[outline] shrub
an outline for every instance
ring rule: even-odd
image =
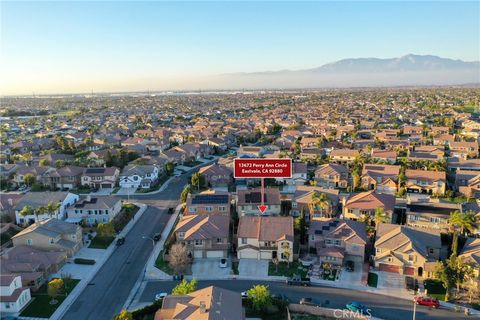
[[[92,259],[76,258],[75,257],[74,262],[75,264],[92,265],[93,265],[97,262],[96,261]]]

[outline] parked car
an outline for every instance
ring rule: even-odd
[[[167,296],[169,294],[165,292],[160,292],[162,293],[157,293],[155,296],[155,301],[157,301],[161,300]]]
[[[350,260],[346,261],[346,271],[351,272],[355,271],[354,270],[354,262]]]
[[[174,208],[171,208],[171,206],[168,210],[168,214],[173,214],[174,212]]]
[[[349,304],[346,305],[346,308],[351,311],[355,312],[359,312],[363,315],[370,315],[370,309],[367,307],[358,302],[354,301]]]
[[[183,280],[183,275],[173,275],[173,280]]]
[[[299,304],[304,305],[314,306],[319,307],[321,306],[321,304],[314,300],[310,297],[305,297],[300,299]]]
[[[223,258],[221,259],[219,264],[220,268],[226,268],[227,266],[227,259]]]
[[[241,294],[242,299],[244,299],[248,297],[247,291],[242,291]]]
[[[438,300],[434,298],[426,296],[424,297],[415,297],[412,301],[418,305],[422,305],[435,308],[439,308],[440,306],[440,304]]]
[[[161,238],[161,234],[160,233],[156,233],[153,237],[154,241],[159,241]]]
[[[309,286],[311,285],[310,278],[306,277],[302,277],[298,275],[294,275],[293,277],[287,279],[286,281],[288,285],[294,285]]]
[[[119,246],[124,244],[125,242],[125,237],[119,237],[116,242],[116,245]]]

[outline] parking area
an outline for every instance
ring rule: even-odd
[[[240,259],[238,269],[239,271],[239,275],[243,276],[260,277],[266,277],[268,276],[268,272],[269,260],[244,259]]]
[[[116,195],[132,195],[136,192],[137,188],[121,188],[117,191]]]
[[[345,267],[342,267],[340,276],[338,281],[341,283],[360,285],[362,280],[363,271],[363,267],[362,263],[358,262],[355,262],[353,271],[347,271]]]
[[[95,192],[90,193],[93,195],[110,195],[112,193],[114,189],[112,188],[103,188],[98,190]]]
[[[378,288],[386,291],[390,291],[400,293],[406,296],[413,294],[406,289],[405,288],[405,276],[396,273],[381,271],[375,271],[378,275]]]
[[[60,277],[63,275],[67,274],[71,275],[73,279],[82,279],[87,278],[94,269],[95,265],[75,264],[74,261],[75,258],[91,259],[96,261],[97,264],[102,259],[104,254],[106,254],[106,250],[100,249],[94,249],[83,247],[73,257],[69,258],[63,267],[56,273],[50,275],[50,278]]]
[[[205,259],[195,258],[192,264],[192,276],[196,278],[220,278],[229,276],[231,273],[231,261],[227,257],[227,267],[223,268],[220,267],[220,258],[213,258]]]

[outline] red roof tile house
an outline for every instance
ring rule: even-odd
[[[465,159],[470,158],[477,158],[479,155],[479,146],[478,142],[467,142],[463,141],[459,142],[453,141],[454,142],[449,142],[450,154],[450,156],[454,156]]]
[[[280,261],[293,261],[293,245],[294,239],[293,222],[293,218],[289,216],[285,217],[269,217],[246,216],[240,217],[237,236],[238,236],[237,257],[240,259],[257,259],[270,260],[277,257]]]
[[[374,219],[376,208],[382,208],[387,216],[389,216],[391,222],[395,205],[395,196],[387,194],[379,194],[372,191],[364,192],[354,195],[352,195],[347,199],[344,198],[343,211],[343,219],[359,220],[362,216],[369,215]]]
[[[455,186],[456,190],[459,194],[468,198],[473,198],[480,199],[480,171],[466,170],[460,170],[462,169],[456,171],[455,178]]]
[[[119,176],[120,172],[118,168],[114,167],[108,167],[106,168],[102,167],[97,168],[86,168],[83,173],[81,183],[84,186],[88,186],[92,188],[97,188],[101,189],[108,188],[113,188],[116,186]]]
[[[405,171],[406,183],[406,191],[410,193],[423,193],[440,196],[445,194],[446,184],[446,172],[437,171],[415,170],[408,169]]]
[[[398,189],[399,185],[398,175],[399,175],[401,166],[395,165],[389,165],[369,164],[365,164],[363,168],[361,179],[361,185],[363,189],[370,190],[376,190],[377,193],[385,193],[395,195]]]
[[[231,169],[224,165],[216,164],[211,164],[211,165],[200,168],[198,172],[204,177],[205,185],[213,187],[226,187],[232,183],[233,183],[233,178],[232,174],[233,174]]]
[[[231,198],[229,192],[202,192],[202,193],[193,195],[188,193],[186,204],[185,215],[192,214],[215,214],[229,216],[231,211],[230,206]]]
[[[20,275],[6,274],[0,274],[0,313],[2,314],[15,313],[19,312],[28,304],[31,299],[30,289],[27,287],[23,287],[21,277]]]
[[[229,216],[217,215],[200,215],[189,215],[182,217],[175,229],[175,233],[177,242],[184,243],[194,258],[222,258],[227,257],[227,253],[229,246],[229,226],[230,220]]]
[[[329,163],[331,164],[326,164],[321,166],[315,170],[315,180],[319,186],[326,188],[347,188],[348,186],[349,170],[344,166],[339,164],[335,164]]]
[[[262,203],[261,194],[261,190],[258,188],[250,190],[237,190],[237,211],[239,216],[252,215],[257,215],[261,214],[258,208]],[[263,215],[279,215],[281,210],[281,204],[280,193],[277,188],[264,188],[264,204],[267,208]]]
[[[315,248],[320,263],[329,263],[339,265],[343,265],[346,260],[354,261],[354,263],[363,264],[365,256],[365,249],[369,241],[364,223],[359,221],[330,219],[311,221],[308,232],[308,242],[309,248]]]
[[[336,216],[338,210],[339,196],[339,190],[335,189],[328,189],[316,186],[311,186],[303,185],[297,187],[292,199],[292,211],[291,209],[292,216],[299,216],[303,212],[306,220],[312,220],[324,217],[332,217]],[[321,203],[318,201],[311,201],[315,199],[315,193],[317,197],[321,197],[321,193],[326,195],[326,200]]]

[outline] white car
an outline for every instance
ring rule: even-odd
[[[247,291],[243,291],[242,293],[241,291],[241,297],[243,298],[247,298],[248,296]]]
[[[155,296],[155,301],[157,301],[161,300],[167,296],[169,294],[165,292],[160,292],[162,293],[157,293]]]
[[[221,259],[219,264],[220,268],[226,268],[227,266],[227,259],[223,258]]]

